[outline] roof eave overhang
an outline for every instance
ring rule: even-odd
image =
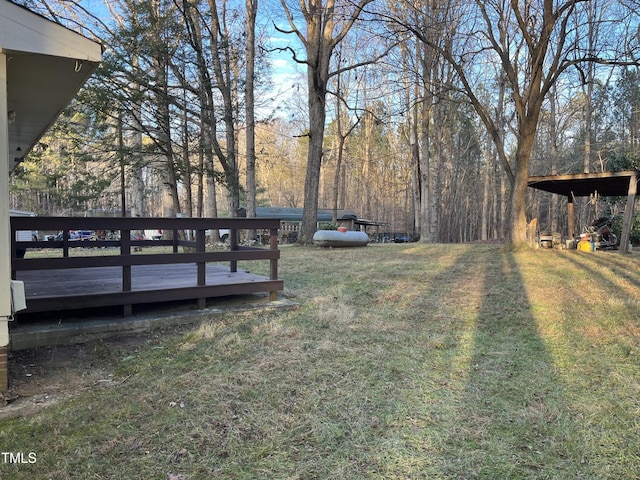
[[[0,52],[5,55],[7,64],[7,103],[9,115],[9,170],[13,170],[18,163],[35,145],[99,65],[103,50],[100,44],[13,3],[6,0],[0,0]]]
[[[4,0],[0,13],[0,49],[6,52],[23,53],[60,57],[97,63],[101,60],[102,50],[101,45],[69,29],[10,1]]]

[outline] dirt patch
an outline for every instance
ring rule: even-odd
[[[59,402],[77,395],[88,389],[98,386],[109,386],[122,380],[115,380],[112,372],[119,359],[153,340],[154,335],[151,333],[116,337],[98,341],[76,345],[43,347],[35,349],[9,352],[9,390],[4,396],[4,402],[0,402],[0,420],[21,416],[30,415]]]
[[[0,420],[18,416],[25,416],[41,410],[51,405],[80,394],[88,389],[102,386],[106,387],[121,383],[123,379],[116,379],[113,373],[122,358],[129,356],[142,348],[148,348],[163,342],[172,336],[184,334],[203,319],[216,315],[221,311],[234,312],[261,310],[275,303],[266,304],[260,302],[265,296],[243,296],[218,302],[215,312],[198,311],[197,315],[190,311],[183,312],[177,304],[170,312],[164,307],[163,313],[170,322],[159,324],[146,330],[106,336],[102,339],[73,345],[51,346],[9,352],[9,391],[4,395],[0,393]],[[288,308],[296,304],[284,300],[278,302],[276,308]],[[255,300],[254,304],[247,300]],[[174,318],[170,314],[177,314]]]

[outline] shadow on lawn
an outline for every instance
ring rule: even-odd
[[[570,445],[568,434],[573,430],[571,417],[564,397],[562,380],[558,376],[550,353],[540,335],[521,273],[513,255],[507,252],[503,252],[484,264],[484,287],[474,330],[466,383],[457,404],[459,422],[446,442],[447,462],[444,473],[451,478],[582,478],[580,462],[575,462],[575,445]]]
[[[621,255],[616,251],[600,252],[590,253],[577,251],[575,252],[566,252],[563,256],[575,271],[583,271],[583,279],[590,279],[592,282],[601,284],[610,283],[609,288],[614,289],[619,292],[636,289],[640,282],[640,271],[638,268],[637,258],[626,255]],[[583,292],[588,295],[589,291]]]

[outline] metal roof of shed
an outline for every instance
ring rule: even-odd
[[[298,222],[302,221],[303,212],[303,208],[275,207],[256,207],[256,216],[259,218],[278,218],[283,221]],[[332,210],[326,209],[318,209],[317,216],[317,222],[332,222]],[[357,216],[356,213],[350,210],[338,210],[338,220],[357,220]],[[240,209],[240,216],[246,215],[246,209]]]

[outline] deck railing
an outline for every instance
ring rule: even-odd
[[[282,282],[278,280],[278,230],[280,226],[280,219],[214,218],[165,218],[93,217],[11,217],[11,229],[12,275],[15,280],[17,272],[32,270],[73,269],[93,267],[121,267],[124,314],[131,315],[131,304],[144,302],[151,297],[140,292],[132,292],[132,266],[141,265],[197,264],[197,287],[206,287],[206,263],[211,262],[228,262],[231,272],[237,272],[238,261],[263,260],[270,262],[269,279],[263,286],[269,291],[271,300],[277,300],[277,291],[282,289]],[[206,232],[215,229],[230,229],[229,249],[206,251]],[[269,234],[261,236],[268,239],[268,248],[240,245],[240,230],[255,230]],[[16,235],[18,231],[62,232],[62,239],[30,241],[16,241]],[[117,254],[69,256],[70,249],[78,247],[91,248],[109,247],[119,249]],[[25,249],[62,249],[62,257],[52,258],[48,257],[21,258]],[[158,228],[164,232],[163,239],[157,240],[138,239],[135,233]],[[173,253],[138,254],[137,250],[152,246],[170,246]],[[77,240],[70,238],[70,231],[104,232],[106,234],[93,236],[90,240]],[[194,290],[185,294],[197,298],[199,307],[204,307],[209,290],[201,289],[199,293]],[[239,287],[238,293],[247,293]]]

